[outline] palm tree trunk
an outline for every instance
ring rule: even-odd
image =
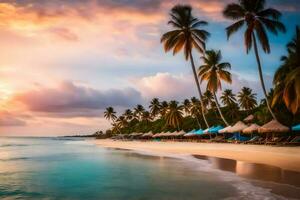
[[[194,61],[193,59],[192,52],[190,52],[190,59],[192,68],[195,81],[199,95],[201,106],[201,113],[207,127],[208,129],[209,127],[209,125],[205,116],[204,111],[204,105],[202,99],[202,94],[200,86],[200,82],[199,82],[195,67]]]
[[[272,111],[272,110],[269,103],[267,96],[267,94],[265,86],[262,72],[262,68],[259,55],[258,52],[257,44],[255,35],[254,33],[252,34],[253,38],[254,48],[256,59],[257,61],[259,74],[260,80],[262,87],[263,91],[266,101],[267,107],[274,120],[276,120],[276,117]]]
[[[214,91],[213,93],[216,104],[216,106],[220,115],[222,119],[226,125],[227,126],[229,126],[229,124],[224,117],[219,106],[218,100]]]
[[[201,129],[201,125],[197,116],[195,116],[195,117],[197,121],[197,123],[200,129]]]

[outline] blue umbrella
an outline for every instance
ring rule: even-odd
[[[219,126],[214,127],[210,128],[207,132],[213,134],[217,134],[219,130],[223,129],[224,127],[219,125]]]
[[[195,133],[196,135],[200,135],[203,134],[203,130],[201,129],[197,130]]]
[[[300,124],[296,125],[292,127],[292,131],[300,131]]]

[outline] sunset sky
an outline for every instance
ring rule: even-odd
[[[232,63],[233,85],[224,87],[232,88],[235,93],[243,86],[251,87],[257,93],[259,98],[262,96],[258,78],[256,62],[253,54],[247,55],[243,44],[243,32],[236,33],[228,42],[224,30],[231,22],[224,19],[221,13],[225,5],[236,0],[195,0],[185,1],[163,0],[9,0],[0,0],[0,135],[35,135],[39,136],[93,133],[94,131],[107,129],[110,125],[103,117],[103,110],[108,106],[113,106],[120,112],[139,104],[146,105],[150,98],[157,97],[163,100],[175,99],[179,101],[197,95],[194,84],[189,63],[185,61],[182,54],[174,55],[164,53],[160,40],[161,34],[169,30],[167,23],[169,10],[177,3],[187,3],[193,6],[194,15],[201,19],[210,22],[206,29],[212,34],[207,43],[207,48],[217,48],[222,50],[224,60]],[[286,54],[285,45],[294,35],[296,23],[300,21],[300,5],[298,0],[269,0],[267,5],[279,9],[283,14],[282,20],[287,28],[287,34],[281,34],[277,37],[269,34],[272,51],[269,55],[262,54],[263,65],[267,86],[271,88],[273,73],[280,64],[280,56]],[[200,64],[199,55],[195,52],[196,64]]]

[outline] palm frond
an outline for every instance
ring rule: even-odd
[[[227,5],[223,12],[224,17],[229,18],[227,19],[237,20],[242,19],[244,17],[245,11],[243,7],[238,4],[234,3]]]
[[[227,38],[228,39],[229,39],[231,35],[235,33],[244,25],[245,21],[246,20],[240,20],[231,25],[226,28]]]

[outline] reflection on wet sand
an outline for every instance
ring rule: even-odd
[[[271,189],[274,193],[292,197],[293,198],[299,198],[300,194],[300,173],[298,172],[286,170],[276,167],[268,165],[251,163],[229,159],[219,158],[215,157],[211,157],[200,155],[192,155],[196,158],[208,161],[214,168],[226,171],[229,171],[234,173],[241,177],[242,177],[254,180],[268,181],[270,183],[263,185]],[[257,185],[263,186],[261,182],[256,182]],[[280,186],[275,184],[273,183],[280,183]],[[287,185],[281,185],[285,183]],[[294,186],[296,187],[289,187]]]

